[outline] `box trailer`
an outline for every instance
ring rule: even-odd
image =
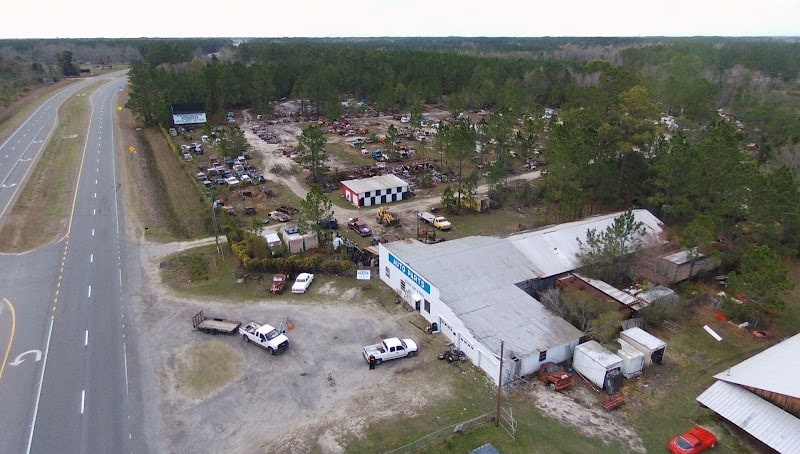
[[[634,327],[625,330],[620,333],[620,338],[624,340],[631,345],[644,354],[644,365],[648,366],[654,363],[659,364],[663,363],[666,349],[666,343],[649,333],[638,327]]]
[[[596,386],[604,390],[610,395],[619,392],[622,386],[623,376],[621,371],[623,360],[617,355],[602,345],[592,340],[576,346],[573,356],[573,367],[576,372]]]
[[[616,353],[622,360],[622,373],[625,378],[632,378],[641,375],[644,364],[644,354],[623,339],[617,339],[620,346]]]
[[[268,247],[273,255],[277,253],[283,245],[283,244],[278,234],[274,233],[268,233],[264,235],[264,237],[267,243]]]

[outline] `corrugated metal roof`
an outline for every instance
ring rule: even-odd
[[[781,453],[800,453],[800,420],[787,412],[741,387],[722,381],[717,381],[697,397],[697,401],[749,433],[762,442]]]
[[[611,285],[601,280],[590,278],[577,273],[573,273],[574,276],[583,281],[622,304],[634,310],[639,310],[649,305],[649,303]]]
[[[678,299],[678,295],[671,289],[662,285],[658,285],[652,288],[644,290],[636,290],[626,289],[626,292],[631,294],[645,301],[649,304],[651,304],[656,301],[664,299],[666,301],[673,301]]]
[[[800,356],[800,333],[789,338],[714,376],[714,378],[728,382],[782,394],[796,398],[800,398]]]
[[[611,214],[596,216],[573,222],[543,228],[538,230],[511,235],[507,239],[533,263],[535,267],[541,270],[541,278],[562,274],[579,268],[580,264],[575,256],[581,251],[577,239],[585,242],[587,229],[595,229],[600,232],[606,229],[623,211]],[[655,241],[662,242],[660,236],[664,224],[647,210],[639,209],[633,211],[636,221],[643,223],[646,231],[646,241]]]
[[[516,356],[522,356],[551,348],[579,338],[582,333],[563,319],[552,314],[537,300],[514,284],[537,277],[528,259],[504,239],[491,237],[473,236],[430,245],[413,240],[404,240],[380,245],[396,255],[418,274],[438,288],[441,300],[456,313],[470,332],[489,348],[498,351],[501,337]]]
[[[692,261],[706,256],[696,251],[683,250],[661,257],[663,260],[671,262],[678,265],[688,263]]]
[[[391,174],[387,174],[368,178],[348,180],[341,181],[342,184],[359,194],[381,190],[394,188],[408,186],[408,183],[395,175]]]
[[[557,347],[580,338],[583,333],[568,322],[550,312],[537,300],[515,286],[511,285],[488,292],[477,293],[449,304],[473,336],[492,351],[499,352],[501,339],[505,344],[505,349],[519,357],[524,357]]]

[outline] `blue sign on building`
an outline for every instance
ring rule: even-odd
[[[415,284],[421,288],[428,294],[430,294],[430,284],[412,270],[403,262],[391,253],[388,253],[388,259],[390,263],[412,280]]]

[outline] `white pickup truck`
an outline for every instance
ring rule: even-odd
[[[438,216],[433,214],[429,212],[419,212],[418,215],[420,219],[429,224],[440,230],[446,231],[451,229],[452,227],[451,223],[443,216]]]
[[[363,347],[363,353],[364,359],[368,362],[371,355],[375,358],[376,364],[380,364],[384,361],[410,356],[414,356],[418,351],[417,344],[411,339],[401,339],[394,337],[385,339],[380,343]]]
[[[267,324],[262,324],[252,321],[250,321],[239,327],[239,332],[247,343],[254,343],[268,350],[271,354],[275,355],[286,350],[289,345],[289,340],[282,332]]]

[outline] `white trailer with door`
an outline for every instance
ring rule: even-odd
[[[644,366],[648,366],[654,363],[659,364],[663,363],[665,354],[666,346],[665,342],[642,329],[637,327],[633,327],[625,330],[620,333],[620,338],[640,351],[644,354]]]
[[[620,347],[616,353],[623,360],[622,367],[622,373],[625,378],[633,378],[642,374],[644,363],[644,354],[623,339],[617,339],[620,345]]]
[[[609,394],[615,394],[621,390],[623,381],[622,368],[623,359],[596,341],[592,340],[576,346],[573,357],[573,368],[583,377],[597,387],[604,390]]]

